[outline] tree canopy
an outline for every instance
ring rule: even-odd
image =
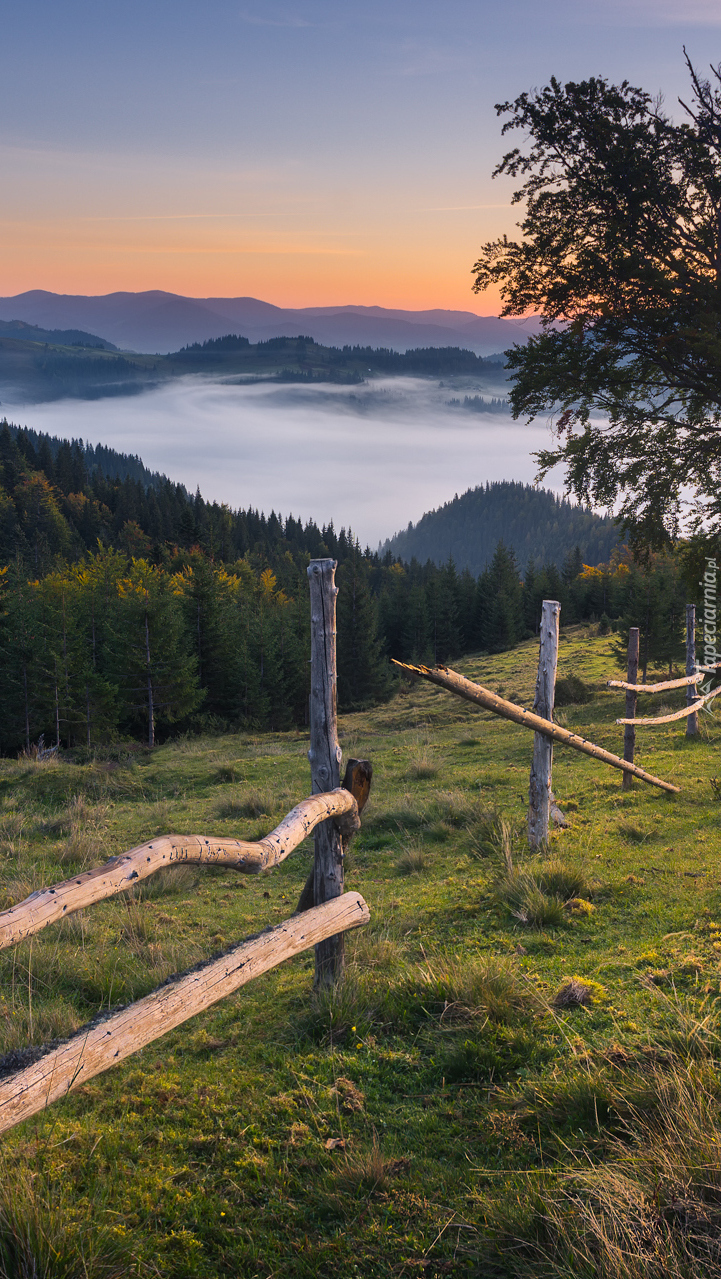
[[[721,66],[712,70],[712,82],[699,77],[687,57],[692,92],[679,123],[646,92],[625,82],[616,87],[600,77],[563,85],[553,78],[547,87],[497,105],[498,115],[508,115],[502,131],[522,130],[528,142],[506,153],[494,172],[524,179],[513,200],[525,206],[519,242],[504,238],[485,244],[474,268],[476,292],[500,284],[504,316],[539,311],[544,320],[541,334],[507,354],[514,384],[510,397],[514,416],[552,414],[556,446],[538,453],[541,475],[563,461],[569,490],[580,500],[617,508],[633,542],[658,547],[680,531],[684,495],[695,494],[695,519],[718,532],[721,527]]]

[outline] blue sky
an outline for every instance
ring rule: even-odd
[[[0,295],[36,288],[89,293],[158,287],[196,295],[251,294],[284,305],[359,303],[414,307],[445,306],[493,313],[498,304],[470,293],[470,269],[480,243],[513,226],[509,183],[489,179],[503,146],[493,104],[557,76],[562,80],[600,74],[664,93],[669,110],[687,89],[682,45],[702,70],[721,60],[721,4],[691,0],[683,7],[666,0],[489,4],[484,0],[289,4],[170,0],[9,4],[4,2],[0,87]]]

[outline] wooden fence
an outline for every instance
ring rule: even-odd
[[[179,974],[147,997],[93,1021],[60,1046],[26,1050],[31,1062],[0,1080],[0,1133],[42,1109],[281,962],[314,945],[316,987],[333,983],[342,976],[344,932],[368,922],[371,914],[361,894],[344,892],[344,856],[349,840],[360,827],[360,816],[370,793],[372,767],[368,761],[350,759],[340,782],[341,751],[337,736],[336,687],[336,612],[335,561],[313,560],[308,568],[311,600],[310,797],[300,802],[267,837],[255,842],[209,836],[162,835],[92,870],[38,891],[0,915],[0,949],[13,945],[80,909],[127,890],[162,869],[183,864],[224,867],[251,874],[276,867],[313,831],[315,844],[314,865],[294,916],[185,974]]]
[[[368,761],[350,760],[340,783],[341,752],[337,736],[336,681],[336,612],[335,561],[313,560],[308,568],[311,602],[310,797],[300,802],[267,837],[255,842],[206,836],[161,835],[100,867],[37,892],[0,915],[0,949],[13,945],[80,909],[128,889],[166,867],[182,864],[221,866],[252,874],[275,867],[314,831],[315,860],[293,917],[185,974],[180,974],[144,999],[95,1020],[61,1046],[29,1051],[31,1062],[0,1081],[0,1133],[33,1114],[286,959],[314,945],[316,987],[331,984],[342,976],[344,932],[369,921],[370,911],[360,894],[344,892],[344,855],[371,790],[372,768]],[[634,777],[672,794],[680,789],[638,767],[632,760],[636,724],[663,723],[692,715],[721,691],[690,699],[684,710],[651,720],[635,718],[636,694],[684,687],[693,690],[707,668],[697,667],[687,645],[687,676],[655,685],[637,684],[638,631],[631,631],[628,681],[609,681],[609,686],[627,691],[627,717],[616,722],[625,726],[624,759],[553,722],[560,610],[558,601],[543,601],[538,671],[533,712],[522,708],[449,669],[395,663],[402,671],[421,677],[535,733],[529,792],[528,836],[531,849],[541,848],[548,840],[554,743],[564,744],[623,772],[625,785]]]
[[[668,793],[678,793],[680,788],[655,776],[636,765],[631,758],[622,758],[553,722],[555,687],[558,654],[560,607],[559,601],[543,601],[538,670],[533,712],[508,700],[446,667],[431,668],[393,662],[401,671],[427,680],[499,716],[530,729],[535,733],[529,790],[528,835],[529,846],[534,850],[541,848],[548,840],[550,816],[553,802],[552,781],[553,745],[558,742],[624,772],[624,783],[635,777]],[[688,679],[675,681],[674,686],[686,685]]]
[[[639,649],[639,628],[630,628],[628,638],[627,681],[607,680],[607,687],[626,690],[626,716],[616,720],[617,725],[624,725],[624,760],[633,763],[635,748],[635,726],[650,726],[666,724],[686,719],[686,736],[692,737],[698,734],[698,711],[706,707],[721,691],[721,686],[704,694],[700,694],[697,687],[703,680],[705,674],[718,675],[719,666],[701,666],[696,663],[695,640],[695,605],[686,605],[686,676],[652,684],[638,683]],[[639,693],[652,694],[680,689],[686,688],[686,706],[677,711],[654,717],[637,717],[637,698]],[[628,789],[632,783],[628,774],[624,778],[624,789]]]

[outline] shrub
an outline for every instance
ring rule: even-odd
[[[511,1023],[519,1019],[537,1015],[545,1007],[534,986],[521,978],[508,961],[494,956],[479,958],[474,957],[438,955],[428,960],[421,979],[427,991],[433,993],[443,1022],[471,1022],[480,1019],[501,1023]]]
[[[564,706],[587,703],[592,700],[592,692],[576,673],[560,678],[556,681],[554,705],[559,708]]]

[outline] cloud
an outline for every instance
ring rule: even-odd
[[[141,456],[147,466],[165,473],[192,491],[199,485],[204,497],[237,507],[254,507],[324,523],[332,519],[337,529],[351,527],[363,544],[374,545],[468,487],[503,478],[531,482],[537,469],[530,453],[549,444],[546,423],[527,426],[504,416],[466,414],[445,404],[454,391],[413,378],[381,379],[353,388],[223,384],[200,378],[185,378],[142,395],[86,402],[68,401],[22,407],[22,423],[60,436],[78,437]],[[485,396],[504,394],[501,384],[479,388]],[[545,484],[562,492],[561,479],[553,475]],[[348,485],[348,457],[353,456],[353,485]],[[323,466],[323,485],[318,487],[319,458]],[[360,427],[365,444],[357,448]]]
[[[403,42],[401,50],[402,64],[398,69],[400,76],[408,77],[445,75],[451,72],[469,68],[473,63],[472,54],[449,48],[441,48],[433,43],[425,45],[411,40]]]
[[[272,18],[249,13],[245,11],[239,14],[242,21],[250,25],[277,28],[301,29],[313,27],[315,24],[299,16],[287,14]]]

